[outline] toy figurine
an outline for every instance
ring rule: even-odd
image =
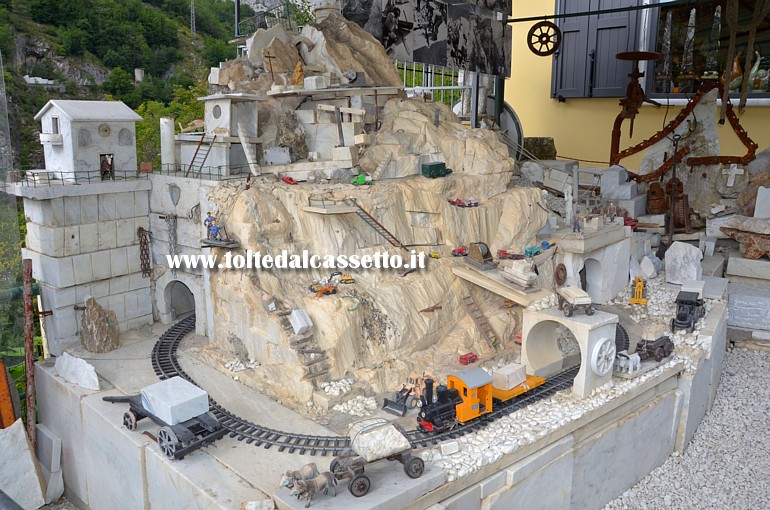
[[[213,216],[211,212],[207,212],[207,216],[204,221],[203,223],[207,230],[207,238],[211,239],[211,231],[210,227],[216,220],[217,219]]]
[[[209,239],[217,239],[219,238],[219,234],[221,227],[218,226],[216,220],[212,219],[209,225],[208,230],[209,235],[208,236]]]
[[[576,214],[573,218],[573,233],[580,233],[581,231],[581,223],[580,216]]]
[[[616,215],[617,215],[617,209],[616,205],[612,202],[611,202],[608,210],[610,219],[610,223],[614,223]]]

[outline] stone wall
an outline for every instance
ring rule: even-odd
[[[149,229],[149,181],[137,180],[70,186],[33,188],[17,186],[15,194],[23,196],[27,227],[26,247],[22,256],[33,260],[33,276],[41,283],[42,309],[54,312],[45,318],[45,326],[51,354],[60,355],[67,346],[79,344],[79,323],[82,312],[76,309],[84,304],[86,298],[91,295],[103,308],[114,311],[121,331],[152,323],[150,280],[142,277],[139,252],[138,227]]]

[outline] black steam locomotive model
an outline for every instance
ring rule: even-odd
[[[457,423],[456,418],[456,406],[464,401],[456,388],[449,389],[446,385],[440,384],[436,387],[436,401],[433,400],[433,393],[434,379],[426,378],[424,382],[425,386],[424,392],[421,398],[421,407],[417,418],[418,424],[418,430],[428,433],[441,432],[450,429]]]

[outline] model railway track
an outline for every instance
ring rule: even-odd
[[[250,422],[228,411],[209,396],[210,410],[228,431],[230,436],[244,442],[268,449],[274,447],[280,452],[295,453],[302,455],[338,455],[350,446],[350,438],[338,436],[313,436],[273,430]],[[569,388],[580,367],[576,366],[552,376],[542,385],[521,396],[501,404],[491,413],[469,423],[438,434],[426,434],[413,429],[406,434],[413,448],[424,447],[480,430],[494,420],[524,407],[561,390]],[[177,376],[181,377],[197,385],[190,375],[185,372],[178,363],[177,349],[182,339],[195,329],[195,316],[191,315],[177,323],[161,335],[152,352],[152,366],[157,376],[162,380]]]

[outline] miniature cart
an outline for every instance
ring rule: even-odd
[[[567,286],[558,288],[556,291],[558,298],[559,307],[563,312],[566,317],[572,317],[575,308],[583,307],[586,315],[593,315],[595,311],[593,307],[591,298],[589,294],[581,289]]]
[[[371,486],[371,480],[365,473],[365,465],[381,460],[398,461],[403,465],[403,470],[409,478],[415,479],[421,477],[424,471],[424,463],[422,459],[410,453],[411,446],[400,426],[387,420],[375,418],[354,424],[352,428],[359,430],[351,431],[351,443],[354,447],[346,450],[332,460],[330,466],[330,471],[338,481],[348,479],[348,489],[353,496],[361,497],[368,493]],[[393,452],[386,449],[378,449],[377,452],[371,451],[364,451],[358,452],[353,448],[357,447],[366,449],[362,442],[357,440],[362,435],[374,436],[377,440],[381,437],[391,439],[400,434],[400,440],[403,450]],[[393,446],[398,448],[399,440]],[[382,445],[383,441],[374,441]]]
[[[134,431],[137,427],[137,423],[146,417],[150,419],[161,427],[157,435],[158,444],[162,453],[170,459],[181,460],[188,454],[223,437],[228,431],[221,425],[216,417],[210,411],[175,425],[169,425],[144,407],[141,394],[125,396],[111,396],[103,397],[104,401],[115,403],[129,403],[129,409],[123,416],[123,425],[128,429]]]

